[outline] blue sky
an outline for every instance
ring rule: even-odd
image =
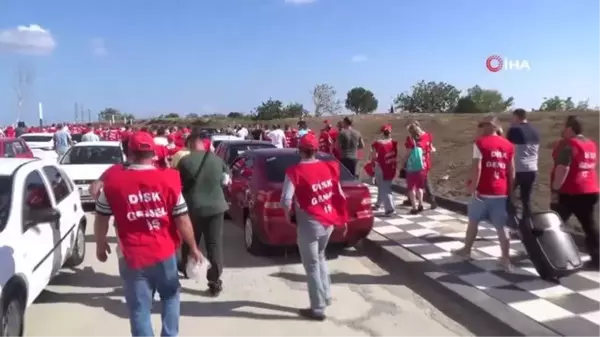
[[[196,113],[248,111],[270,97],[287,101],[298,101],[311,108],[311,90],[317,83],[329,83],[337,89],[341,99],[352,86],[363,86],[373,91],[380,102],[380,110],[386,110],[395,96],[420,80],[448,81],[463,90],[476,84],[514,96],[518,107],[538,107],[543,97],[555,95],[572,96],[576,100],[590,99],[591,106],[600,105],[599,1],[595,0],[514,0],[491,2],[468,0],[361,0],[319,0],[303,4],[292,4],[281,0],[0,0],[0,30],[8,31],[20,25],[36,24],[49,31],[55,44],[51,53],[26,55],[4,48],[0,54],[0,112],[0,123],[16,120],[16,96],[13,89],[19,64],[35,75],[27,90],[24,119],[30,122],[36,121],[35,101],[43,101],[45,118],[52,121],[73,120],[73,102],[80,102],[95,113],[108,105],[141,117],[165,112]],[[532,70],[491,73],[485,69],[485,58],[494,54],[515,60],[528,60]]]

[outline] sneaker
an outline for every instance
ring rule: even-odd
[[[209,292],[211,295],[211,296],[215,297],[219,296],[223,289],[222,285],[220,284],[213,283],[209,283],[208,287]]]
[[[511,259],[501,259],[499,262],[499,263],[501,267],[504,271],[509,273],[513,271],[513,266],[510,260]]]
[[[388,217],[392,216],[396,213],[395,210],[389,210],[391,211],[386,211],[383,216]]]
[[[451,250],[451,253],[454,255],[464,259],[470,260],[472,257],[471,258],[471,253],[469,252],[464,248],[459,248],[461,249],[455,249]]]
[[[420,213],[419,209],[412,208],[414,209],[411,209],[409,213],[412,215],[416,215],[416,214]]]
[[[408,199],[406,200],[401,204],[404,206],[411,206],[411,201]]]
[[[421,204],[420,204],[417,209],[419,212],[422,212],[424,209],[423,205]]]
[[[323,321],[327,318],[326,317],[324,313],[317,313],[311,309],[309,308],[305,308],[307,309],[299,309],[298,314],[302,317],[311,320],[319,321]]]

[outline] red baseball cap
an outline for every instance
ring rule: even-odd
[[[155,148],[154,138],[148,132],[140,131],[134,133],[129,137],[128,148],[133,151],[143,151],[154,152]]]
[[[316,136],[312,133],[308,133],[303,136],[300,139],[298,144],[298,148],[310,150],[317,150],[319,146],[319,142]]]
[[[381,130],[381,132],[387,131],[391,131],[392,130],[392,126],[390,124],[386,124],[382,126],[380,130]]]

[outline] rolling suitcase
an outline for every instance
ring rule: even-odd
[[[563,223],[561,219],[557,213],[550,211],[534,213],[530,216],[522,219],[518,223],[519,230],[521,235],[521,240],[526,251],[536,270],[542,279],[555,282],[559,279],[569,275],[579,270],[582,266],[582,261],[577,247],[570,233],[566,232],[562,227]]]

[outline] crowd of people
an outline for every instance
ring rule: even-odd
[[[177,336],[179,317],[179,272],[186,273],[186,263],[205,259],[199,249],[200,239],[206,240],[206,258],[211,264],[207,272],[208,290],[216,297],[223,291],[222,237],[224,214],[228,208],[222,188],[231,183],[229,167],[213,152],[210,136],[205,130],[173,127],[144,128],[116,127],[102,129],[89,126],[53,126],[55,134],[77,131],[83,134],[81,142],[93,142],[102,139],[121,141],[128,158],[127,163],[113,166],[90,189],[96,200],[96,221],[94,226],[97,259],[106,262],[110,248],[107,237],[110,216],[114,217],[118,242],[119,271],[124,283],[126,301],[130,313],[131,333],[135,336],[153,335],[150,316],[154,292],[158,293],[163,304],[163,336]],[[307,275],[310,308],[298,310],[301,316],[314,320],[325,320],[325,309],[331,304],[330,282],[325,257],[325,249],[334,227],[344,228],[348,217],[345,198],[340,183],[340,169],[359,177],[358,161],[364,157],[367,163],[362,169],[373,179],[379,191],[373,209],[384,209],[383,217],[398,212],[392,196],[392,182],[399,177],[406,180],[408,192],[405,204],[413,215],[423,211],[426,196],[432,208],[438,207],[428,178],[435,150],[432,135],[424,130],[418,121],[407,122],[403,152],[388,123],[380,128],[381,136],[367,147],[360,132],[354,128],[348,116],[334,125],[326,120],[321,130],[314,131],[301,119],[296,128],[278,125],[230,126],[218,131],[246,139],[271,142],[275,147],[296,147],[302,160],[287,170],[280,204],[288,218],[295,218],[300,256]],[[512,113],[513,121],[505,135],[496,117],[486,117],[477,125],[473,148],[469,185],[471,197],[468,207],[469,222],[463,247],[452,253],[468,259],[480,224],[484,220],[496,227],[501,248],[500,265],[507,270],[511,269],[507,229],[518,232],[518,221],[531,215],[531,197],[538,174],[539,135],[528,121],[525,110],[517,109]],[[574,116],[569,116],[552,154],[554,165],[549,175],[552,192],[550,207],[566,222],[572,214],[578,219],[586,236],[586,244],[591,256],[590,267],[598,269],[598,229],[594,211],[598,202],[597,145],[583,134],[583,124]],[[511,196],[518,188],[523,212],[518,216]],[[339,161],[319,161],[314,155],[320,151],[336,157]],[[24,125],[20,125],[12,136],[28,131]],[[177,250],[181,245],[183,254],[178,265]]]

